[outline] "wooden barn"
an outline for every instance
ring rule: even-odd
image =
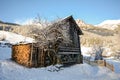
[[[72,16],[70,16],[66,18],[58,21],[49,26],[45,29],[46,31],[47,37],[45,41],[44,39],[42,43],[40,38],[40,43],[39,41],[35,43],[21,44],[17,44],[12,46],[12,59],[18,63],[28,67],[39,67],[51,65],[58,64],[69,64],[82,63],[83,59],[83,56],[81,54],[80,39],[79,35],[82,35],[82,32],[78,25],[76,23]]]

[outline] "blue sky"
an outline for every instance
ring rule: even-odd
[[[13,22],[26,21],[24,20],[35,18],[38,13],[40,17],[44,19],[51,20],[53,20],[57,18],[58,17],[63,18],[70,15],[74,15],[72,16],[76,19],[80,19],[86,22],[86,23],[93,24],[98,24],[105,20],[111,19],[112,20],[116,19],[120,19],[120,0],[0,0],[0,20],[7,22]]]

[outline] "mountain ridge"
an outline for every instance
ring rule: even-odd
[[[19,26],[21,24],[12,23],[8,22],[4,22],[0,20],[0,24],[4,24],[9,25]]]
[[[116,20],[106,20],[97,25],[94,26],[99,27],[109,29],[113,30],[117,28],[118,28],[118,27],[120,24],[120,19]]]

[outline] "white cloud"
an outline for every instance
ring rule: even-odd
[[[21,24],[21,25],[25,25],[32,24],[34,19],[33,18],[29,18],[27,19],[23,19],[15,20],[14,23]]]

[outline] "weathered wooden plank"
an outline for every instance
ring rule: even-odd
[[[80,49],[78,48],[64,47],[60,48],[59,47],[59,52],[80,52]]]
[[[58,54],[80,54],[80,52],[58,52]]]

